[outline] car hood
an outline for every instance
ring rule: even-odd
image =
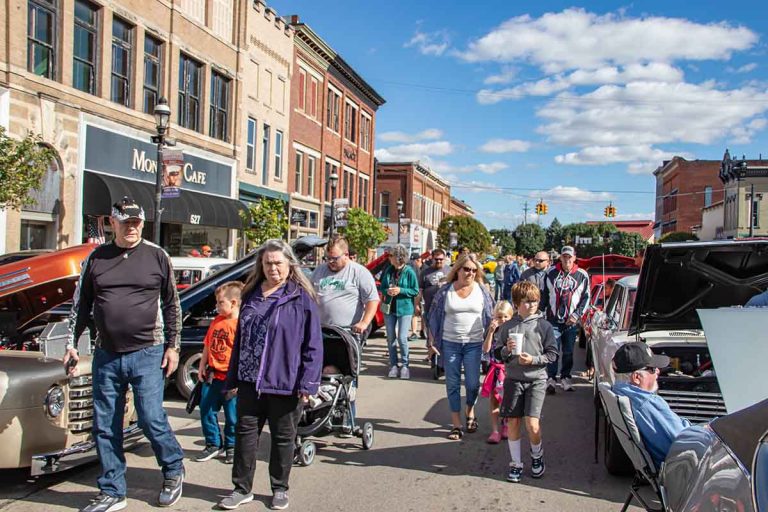
[[[691,242],[652,245],[647,248],[640,274],[630,330],[631,334],[652,330],[700,329],[701,325],[695,309],[708,309],[743,304],[768,285],[768,240],[741,240],[739,241]]]

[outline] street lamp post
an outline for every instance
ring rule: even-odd
[[[333,240],[334,233],[335,229],[335,206],[336,190],[339,178],[339,177],[335,169],[333,169],[329,177],[331,189],[331,221],[329,233],[329,239]]]
[[[155,244],[161,245],[160,237],[161,235],[161,217],[162,213],[161,204],[163,172],[163,149],[167,141],[166,136],[168,130],[171,112],[166,98],[161,97],[155,106],[154,113],[156,124],[157,135],[151,137],[151,141],[157,145],[157,155],[156,176],[153,227],[153,240]]]
[[[401,220],[403,216],[403,212],[402,212],[404,204],[402,198],[399,198],[396,204],[398,213],[397,220],[397,243],[400,244],[401,238]]]
[[[453,229],[454,221],[449,219],[447,222],[449,231],[449,248],[452,249],[455,247]]]

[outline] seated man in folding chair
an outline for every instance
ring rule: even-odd
[[[690,422],[674,413],[665,400],[657,394],[659,369],[669,366],[669,357],[662,355],[655,355],[644,342],[632,342],[621,345],[613,357],[613,367],[615,375],[615,382],[612,388],[614,393],[629,398],[640,435],[655,465],[658,469],[666,457],[671,445],[682,430],[690,426]]]

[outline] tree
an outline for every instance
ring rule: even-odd
[[[613,242],[612,247],[614,253],[632,257],[636,256],[638,253],[642,253],[647,246],[647,242],[640,234],[636,233],[619,232],[618,235],[617,240]]]
[[[492,229],[490,232],[491,237],[497,240],[496,246],[499,247],[499,252],[498,256],[502,256],[508,254],[514,254],[516,249],[516,243],[512,231],[507,229]]]
[[[677,232],[670,232],[663,235],[659,240],[660,243],[678,242],[689,241],[698,241],[699,239],[696,235],[688,232],[675,231]]]
[[[614,242],[613,234],[618,232],[616,226],[610,223],[604,223],[602,222],[593,224],[579,223],[570,224],[563,227],[564,243],[575,247],[577,256],[585,258],[607,253]],[[615,234],[616,240],[621,235]]]
[[[438,228],[438,243],[441,247],[450,248],[450,232],[455,232],[457,235],[457,244],[456,249],[467,247],[471,252],[480,253],[484,253],[488,251],[491,245],[491,237],[484,225],[475,219],[467,216],[451,216],[443,219]],[[449,222],[453,222],[452,228],[449,228]]]
[[[270,239],[282,239],[286,237],[289,227],[289,220],[285,203],[279,199],[263,198],[257,203],[249,206],[250,224],[243,214],[244,232],[248,241],[250,246],[258,246]]]
[[[0,125],[0,184],[0,208],[8,208],[19,209],[34,202],[29,191],[39,189],[46,172],[55,158],[54,150],[42,144],[42,138],[30,132],[21,140],[14,139],[7,135],[5,129]]]
[[[387,239],[387,234],[382,225],[376,218],[360,208],[351,208],[347,213],[347,226],[338,229],[346,239],[350,247],[357,252],[359,261],[363,263],[367,262],[368,250],[376,247]]]
[[[546,235],[544,229],[540,226],[536,224],[518,225],[513,234],[516,244],[516,253],[528,256],[544,249],[546,240]]]
[[[546,231],[546,240],[544,249],[549,250],[553,249],[559,252],[563,244],[564,238],[564,234],[563,227],[559,220],[555,217]]]

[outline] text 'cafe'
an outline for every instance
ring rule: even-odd
[[[178,197],[161,199],[161,245],[173,256],[185,256],[193,249],[199,249],[203,245],[211,245],[214,255],[233,258],[236,230],[242,229],[243,223],[240,212],[247,212],[246,208],[233,194],[236,190],[235,161],[216,154],[180,145],[176,149],[183,150]],[[143,237],[152,239],[155,214],[154,207],[157,166],[157,147],[149,142],[151,135],[138,132],[127,134],[125,128],[118,132],[108,127],[85,123],[85,153],[82,180],[83,201],[82,212],[83,242],[102,229],[110,230],[106,218],[110,213],[112,204],[126,195],[132,197],[144,207],[146,219]]]

